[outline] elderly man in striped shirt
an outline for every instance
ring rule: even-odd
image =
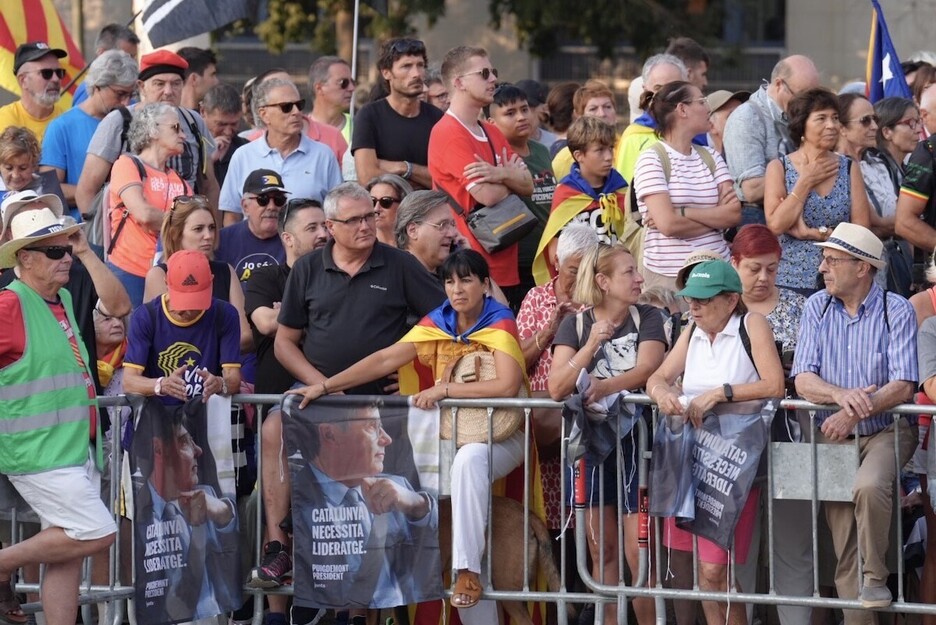
[[[902,296],[884,291],[874,283],[874,275],[885,267],[882,242],[865,227],[843,222],[837,226],[826,242],[816,244],[824,248],[819,270],[825,281],[825,290],[814,294],[807,302],[800,325],[799,339],[792,372],[798,393],[811,402],[841,406],[839,410],[816,412],[817,440],[823,443],[854,444],[853,437],[859,437],[860,465],[855,478],[852,503],[823,502],[837,557],[836,584],[840,598],[859,598],[864,608],[888,607],[893,599],[885,584],[889,573],[885,558],[889,543],[893,489],[898,467],[908,462],[917,444],[916,418],[904,416],[896,417],[886,410],[911,398],[918,379],[915,314],[910,304]],[[874,613],[864,610],[845,610],[845,625],[876,624]],[[858,579],[859,544],[863,568],[863,579]],[[895,459],[895,434],[899,440],[899,459]]]

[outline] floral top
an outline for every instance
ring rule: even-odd
[[[559,304],[554,287],[558,278],[554,278],[545,284],[535,287],[528,292],[522,303],[516,319],[521,342],[528,339],[547,326],[551,312]],[[538,360],[529,372],[530,391],[546,391],[552,359],[551,340],[546,342],[541,341],[540,344],[543,349]]]
[[[784,288],[780,288],[778,304],[766,317],[773,331],[774,340],[782,344],[782,351],[794,351],[796,347],[800,321],[806,301],[804,296]]]
[[[803,220],[808,227],[817,228],[826,225],[830,230],[842,222],[850,221],[851,216],[850,203],[850,161],[847,157],[839,156],[839,168],[837,177],[832,189],[826,197],[820,196],[815,190],[811,190],[805,200],[803,211]],[[804,289],[815,289],[821,250],[813,241],[799,239],[783,233],[779,238],[782,249],[782,255],[777,274],[776,285],[782,287]],[[792,165],[788,156],[782,156],[781,161],[784,168],[786,188],[788,193],[792,190],[799,177],[799,173]]]

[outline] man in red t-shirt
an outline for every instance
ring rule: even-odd
[[[477,205],[489,206],[497,203],[512,193],[523,196],[531,196],[534,190],[532,177],[521,157],[515,154],[500,131],[493,125],[479,120],[482,108],[492,102],[497,81],[497,72],[483,48],[460,46],[448,51],[442,65],[442,74],[450,92],[450,108],[434,127],[429,141],[429,169],[435,187],[448,193],[468,213]],[[459,231],[467,237],[473,248],[481,253],[489,264],[492,278],[503,290],[511,302],[522,300],[522,294],[514,293],[519,283],[517,243],[492,255],[486,253],[470,231],[464,218],[455,215]]]

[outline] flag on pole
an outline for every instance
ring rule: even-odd
[[[878,0],[871,0],[872,6],[872,18],[866,70],[866,95],[872,103],[884,98],[893,96],[908,98],[912,97],[910,89],[906,82],[899,58],[889,34],[883,13]]]
[[[68,55],[61,62],[69,77],[74,77],[82,70],[85,64],[84,58],[54,5],[53,0],[3,0],[0,4],[0,87],[20,96],[20,90],[13,71],[15,49],[21,44],[40,41],[47,43],[52,48],[64,49]],[[71,89],[72,94],[77,85],[73,85]]]
[[[148,0],[143,9],[142,24],[153,47],[158,48],[195,36],[215,30],[240,19],[256,17],[256,2],[252,0],[226,0],[222,3],[215,0]]]

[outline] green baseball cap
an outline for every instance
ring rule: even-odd
[[[728,263],[723,260],[713,260],[702,262],[694,266],[685,283],[685,287],[677,293],[678,296],[689,297],[699,299],[707,299],[725,292],[731,292],[742,293],[742,287],[740,279],[734,268]]]

